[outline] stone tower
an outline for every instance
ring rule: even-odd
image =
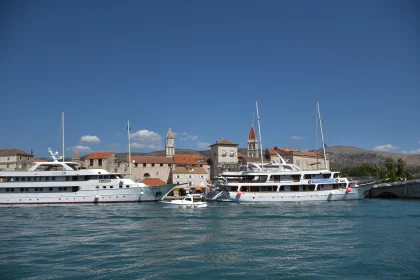
[[[253,158],[258,157],[258,141],[253,126],[251,126],[247,142],[248,144],[247,157],[249,157]]]
[[[172,157],[176,154],[175,153],[174,136],[170,128],[169,127],[168,133],[167,131],[165,146],[166,156],[168,157]]]

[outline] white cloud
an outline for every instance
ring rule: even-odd
[[[375,151],[379,151],[386,152],[393,150],[396,150],[400,148],[398,146],[394,146],[390,144],[385,145],[379,146],[378,146],[372,149]]]
[[[152,131],[144,130],[140,130],[130,135],[132,139],[136,140],[140,142],[150,142],[148,143],[158,142],[160,143],[162,136]]]
[[[302,140],[305,138],[302,136],[292,136],[291,139],[296,140]]]
[[[407,151],[405,150],[401,151],[401,153],[406,154],[420,154],[420,149],[416,149],[418,150]]]
[[[163,147],[159,145],[149,144],[144,144],[136,142],[132,143],[131,142],[131,147],[135,148],[146,149],[160,150],[164,148]]]
[[[86,144],[96,144],[100,142],[100,139],[96,136],[95,136],[86,135],[81,137],[80,142]]]
[[[190,140],[188,139],[193,140],[194,140],[194,141],[198,139],[198,136],[190,135],[188,133],[185,132],[181,133],[174,133],[174,135],[179,135],[179,138],[176,139],[181,141]]]
[[[68,151],[74,151],[75,148],[77,147],[77,148],[80,154],[81,153],[89,153],[93,151],[90,147],[78,145],[76,146],[71,148],[67,148]]]
[[[210,143],[202,142],[197,142],[197,146],[201,149],[208,149],[211,144]]]

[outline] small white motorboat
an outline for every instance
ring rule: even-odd
[[[178,199],[170,201],[160,201],[160,202],[169,204],[174,205],[178,205],[178,206],[194,208],[206,207],[207,205],[207,203],[202,201],[197,201],[195,202],[192,195],[191,194],[187,194],[183,199]]]

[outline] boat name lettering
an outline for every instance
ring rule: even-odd
[[[110,179],[106,179],[104,180],[99,180],[100,183],[108,183],[112,181]]]
[[[316,183],[335,183],[335,179],[331,179],[331,178],[329,179],[315,179],[311,182]]]

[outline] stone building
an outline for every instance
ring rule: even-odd
[[[28,170],[33,164],[33,153],[29,154],[25,152],[15,148],[11,148],[13,149],[0,149],[0,170],[9,171],[19,171]]]
[[[86,157],[84,163],[84,167],[88,169],[104,169],[113,172],[114,169],[115,171],[115,152],[94,152]]]
[[[323,155],[314,152],[302,151],[294,149],[288,148],[282,148],[274,147],[274,150],[288,163],[294,164],[304,170],[325,169],[329,169],[329,165],[330,167],[328,156],[326,161],[327,165],[326,167],[324,163],[324,159]]]
[[[166,183],[170,181],[171,177],[171,171],[174,164],[173,157],[159,156],[131,156],[131,163],[128,162],[128,157],[121,160],[117,164],[116,172],[125,174],[129,174],[130,172],[129,164],[131,164],[131,176],[127,176],[137,182],[141,182],[147,178],[158,178]]]
[[[255,158],[259,156],[260,155],[258,142],[254,129],[253,125],[250,130],[250,131],[247,142],[248,144],[247,157],[250,158]]]
[[[210,173],[210,177],[213,178],[223,170],[239,170],[238,151],[237,144],[225,139],[221,139],[214,144],[210,145],[211,151],[210,158],[211,166]]]

